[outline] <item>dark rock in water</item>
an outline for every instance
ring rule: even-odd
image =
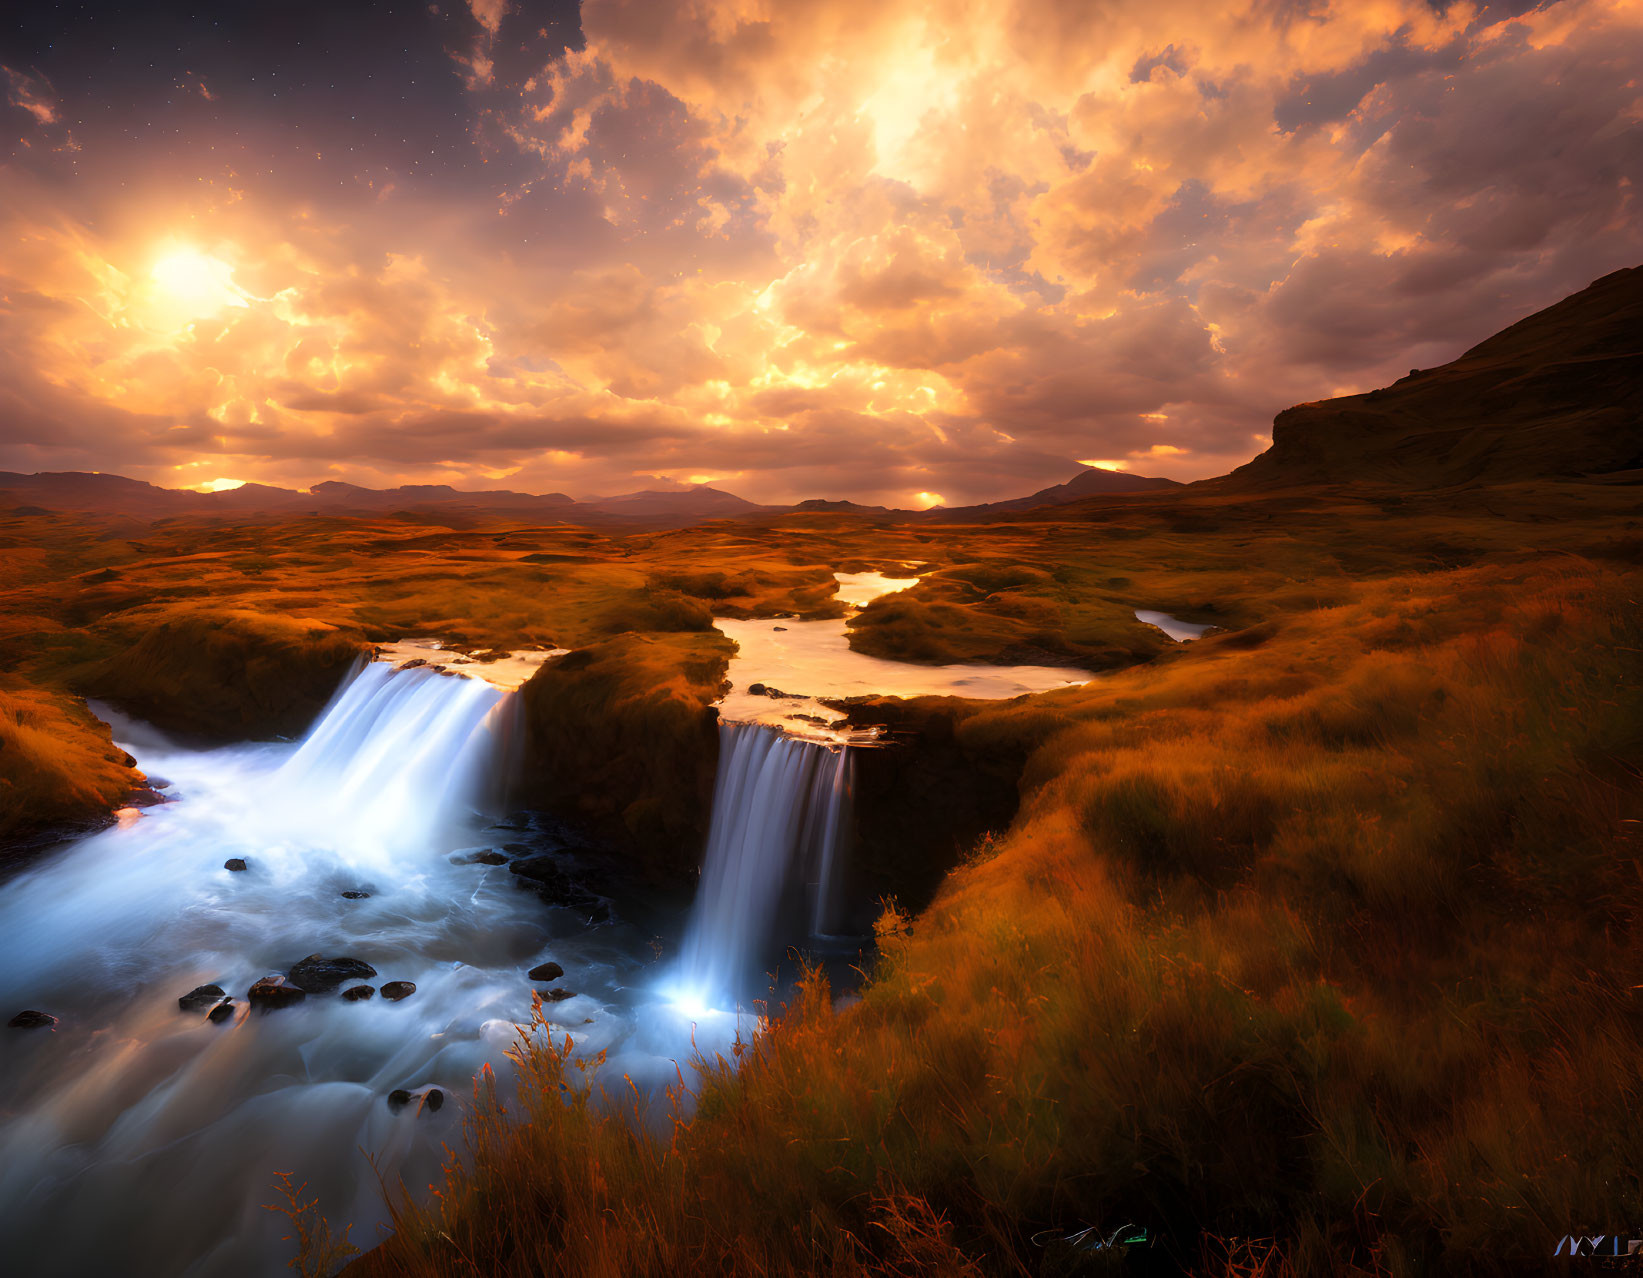
[[[564,971],[561,965],[555,962],[547,962],[531,969],[528,974],[530,980],[546,982],[555,980],[563,976]]]
[[[172,801],[151,787],[137,787],[129,792],[124,799],[124,806],[142,808],[157,806]]]
[[[560,1002],[575,997],[574,992],[561,988],[554,988],[547,991],[543,996],[545,1001],[554,1002]]]
[[[773,626],[772,630],[776,632],[781,632],[786,631],[790,628],[783,626]]]
[[[518,856],[524,856],[530,854],[533,850],[529,845],[521,843],[514,842],[502,844],[502,851]]]
[[[368,1000],[374,996],[376,992],[373,986],[367,985],[358,985],[342,991],[341,998],[347,1001],[363,1001]]]
[[[449,859],[452,864],[463,865],[471,865],[475,864],[491,866],[503,865],[507,863],[508,858],[500,852],[493,850],[485,850],[476,852],[461,854],[453,854]]]
[[[376,970],[365,962],[349,957],[325,957],[319,954],[312,954],[296,963],[287,973],[290,980],[311,994],[330,994],[345,982],[363,980],[377,975]]]
[[[19,1012],[8,1021],[8,1027],[25,1029],[34,1028],[49,1028],[58,1024],[58,1018],[50,1014],[37,1010],[28,1009]]]
[[[426,659],[420,658],[416,658],[400,664],[396,667],[396,671],[402,671],[419,668],[428,667],[431,663]]]
[[[370,892],[362,890],[345,890],[340,894],[344,899],[355,900],[367,899],[371,896]]]
[[[150,789],[157,791],[162,791],[171,788],[173,783],[168,779],[154,774],[148,774],[148,785]]]
[[[245,872],[248,868],[246,860],[242,858],[231,858],[224,862],[224,869],[233,872]]]
[[[212,1008],[208,1014],[209,1021],[214,1024],[222,1024],[232,1020],[237,1010],[231,998],[225,998],[221,1003]]]
[[[415,993],[416,985],[409,981],[392,981],[384,984],[379,992],[386,1001],[400,1001]]]
[[[220,1001],[226,993],[221,987],[215,984],[205,984],[178,998],[179,1009],[186,1012],[198,1012]]]
[[[768,690],[766,685],[761,682],[756,682],[748,685],[746,692],[751,695],[766,695]]]
[[[424,1104],[429,1111],[436,1112],[442,1108],[444,1101],[444,1092],[438,1088],[430,1088],[424,1097]]]
[[[391,1111],[397,1112],[409,1104],[413,1096],[407,1089],[395,1089],[388,1094],[387,1102]]]
[[[286,978],[277,974],[263,977],[250,987],[247,997],[252,1006],[266,1012],[291,1006],[304,1000],[307,991],[296,985],[287,983]]]
[[[547,904],[592,911],[600,905],[600,898],[573,882],[551,855],[544,854],[515,860],[509,864],[510,872],[521,880],[518,886],[532,888]]]

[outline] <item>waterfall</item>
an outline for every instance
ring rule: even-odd
[[[791,737],[774,728],[750,723],[723,723],[720,729],[720,759],[701,883],[683,947],[678,987],[690,1001],[721,1007],[726,1000],[744,1001],[763,992],[759,973],[768,948],[789,921],[818,933],[834,925],[852,765],[848,747],[837,747]]]
[[[287,1228],[265,1210],[274,1170],[295,1170],[337,1226],[353,1221],[356,1239],[372,1237],[385,1216],[364,1147],[393,1182],[427,1183],[462,1124],[458,1104],[434,1115],[392,1111],[384,1098],[392,1088],[439,1085],[459,1099],[482,1064],[502,1067],[513,1024],[529,1017],[531,986],[523,972],[556,922],[502,870],[450,861],[450,853],[485,836],[475,819],[515,730],[518,696],[477,680],[373,662],[352,673],[302,743],[187,750],[113,716],[116,737],[138,749],[142,767],[168,779],[179,801],[71,844],[9,882],[0,898],[0,1016],[39,1007],[61,1018],[54,1030],[0,1030],[0,1249],[12,1271],[50,1278],[116,1272],[136,1278],[222,1278],[285,1273]],[[243,1013],[249,984],[314,952],[355,957],[417,989],[403,1004],[320,998],[264,1018]],[[179,1009],[178,996],[209,981],[231,992],[240,1011],[223,1026]],[[576,963],[578,920],[554,947],[586,991],[594,966]],[[595,1005],[585,1000],[574,1013],[578,1030]]]
[[[483,681],[446,675],[424,668],[399,670],[379,661],[364,665],[346,682],[304,742],[271,779],[276,801],[285,796],[311,838],[346,846],[356,858],[379,862],[438,844],[453,826],[489,804],[517,738],[518,698]]]

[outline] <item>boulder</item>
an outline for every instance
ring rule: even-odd
[[[246,860],[242,858],[230,858],[224,862],[224,869],[231,872],[243,872],[247,870],[248,866]]]
[[[26,1009],[13,1016],[7,1023],[10,1028],[30,1029],[37,1028],[50,1028],[58,1024],[58,1018],[50,1014],[38,1010]]]
[[[326,957],[316,953],[310,955],[296,963],[287,973],[290,980],[306,992],[316,994],[329,994],[346,982],[366,979],[377,975],[376,970],[365,962],[349,957]]]
[[[388,1094],[387,1103],[391,1111],[397,1112],[405,1107],[412,1100],[412,1095],[407,1089],[395,1089]]]
[[[231,998],[225,998],[222,1002],[212,1008],[208,1014],[208,1020],[214,1024],[223,1024],[232,1020],[238,1009]]]
[[[346,1001],[366,1001],[373,997],[376,992],[375,988],[367,984],[362,984],[342,991],[341,998]]]
[[[413,982],[400,980],[387,982],[381,988],[380,993],[385,1000],[392,1001],[400,1001],[415,993],[417,987]]]
[[[342,898],[350,900],[357,900],[368,899],[372,894],[367,891],[354,889],[356,890],[345,890],[340,894]]]
[[[251,986],[247,995],[249,1003],[265,1013],[294,1005],[306,998],[306,992],[302,987],[287,982],[284,976],[273,974],[260,979]]]
[[[198,1012],[222,1000],[226,992],[217,984],[204,984],[178,998],[179,1010],[186,1012]]]
[[[569,999],[575,997],[574,992],[561,988],[554,988],[547,991],[543,996],[545,1001],[556,1002],[564,1001]]]
[[[520,879],[518,886],[531,888],[548,904],[593,911],[600,903],[600,898],[573,882],[550,854],[523,857],[508,864],[510,872]]]
[[[480,865],[495,866],[507,864],[508,858],[500,852],[488,849],[475,852],[453,854],[449,859],[452,864],[461,865]]]
[[[530,980],[544,982],[556,980],[564,975],[564,970],[561,965],[555,962],[546,962],[531,969],[528,974]]]
[[[424,1105],[431,1112],[436,1112],[442,1108],[445,1099],[443,1091],[437,1087],[428,1089],[424,1096]]]

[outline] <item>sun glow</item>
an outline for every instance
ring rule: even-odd
[[[157,260],[151,271],[151,277],[170,303],[196,317],[212,315],[228,307],[248,307],[250,296],[233,281],[231,265],[218,258],[186,247],[168,252]]]
[[[247,481],[241,479],[225,478],[220,477],[198,484],[197,490],[203,492],[219,492],[228,491],[242,487]]]

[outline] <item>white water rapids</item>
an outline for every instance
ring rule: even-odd
[[[422,1192],[438,1171],[444,1142],[458,1148],[474,1072],[489,1061],[509,1087],[504,1051],[530,1013],[531,989],[557,985],[575,996],[546,1006],[553,1023],[644,1086],[670,1082],[691,1053],[691,1025],[649,989],[647,938],[624,924],[590,927],[586,910],[550,906],[519,887],[506,865],[452,864],[452,849],[512,841],[512,856],[554,849],[546,833],[521,826],[487,835],[476,812],[506,753],[516,698],[483,682],[373,664],[356,674],[302,744],[185,751],[120,721],[115,736],[180,798],[60,850],[0,888],[0,1016],[37,1008],[61,1018],[53,1029],[0,1029],[0,1255],[6,1272],[41,1278],[110,1274],[195,1278],[286,1273],[288,1222],[268,1211],[275,1172],[291,1172],[362,1248],[374,1245],[387,1214],[367,1154],[387,1178]],[[412,980],[417,991],[401,1002],[312,997],[290,1009],[247,1013],[247,987],[313,953],[358,958],[377,969],[369,984]],[[178,997],[212,981],[235,999],[236,1015],[223,1025],[178,1008]],[[389,1108],[388,1092],[442,1088],[444,1107]],[[533,985],[526,971],[549,958],[564,965],[563,978]],[[716,1028],[702,1025],[696,1042],[713,1051]],[[226,871],[227,858],[244,858],[247,871]]]

